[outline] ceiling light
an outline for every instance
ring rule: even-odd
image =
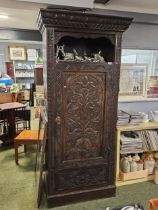
[[[8,15],[1,15],[0,13],[0,19],[7,19],[8,17]]]

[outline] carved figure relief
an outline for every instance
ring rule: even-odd
[[[93,38],[95,39],[89,38],[76,38],[68,36],[65,36],[60,39],[56,46],[56,57],[57,61],[60,60],[66,60],[77,61],[82,62],[80,61],[99,62],[110,62],[114,61],[114,46],[110,40],[110,39],[104,37],[98,38]]]
[[[105,73],[66,73],[65,78],[66,76],[64,88],[65,86],[63,97],[64,97],[65,121],[64,123],[65,127],[64,133],[65,131],[64,148],[64,160],[83,159],[95,157],[99,156],[101,152],[102,136],[103,130],[103,112],[104,108],[105,86]]]

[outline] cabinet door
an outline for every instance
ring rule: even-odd
[[[115,86],[113,86],[112,80],[114,80],[113,69],[110,68],[100,67],[100,71],[88,68],[79,69],[71,67],[70,70],[59,72],[57,72],[56,89],[56,126],[57,132],[55,148],[55,182],[57,190],[65,190],[73,188],[80,188],[88,186],[114,184],[114,136],[115,122],[112,122],[114,113],[112,109],[116,109],[116,106],[112,106],[114,95],[109,96]]]

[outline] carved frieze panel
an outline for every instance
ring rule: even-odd
[[[108,171],[107,171],[106,167],[101,166],[101,167],[85,169],[86,168],[80,169],[74,169],[70,171],[72,172],[66,171],[60,172],[57,174],[55,184],[56,182],[56,190],[65,190],[69,189],[78,188],[89,186],[96,185],[100,183],[106,185],[107,181],[107,176]]]
[[[65,77],[65,83],[63,89],[64,113],[65,114],[64,119],[64,145],[63,150],[64,156],[64,160],[84,159],[97,157],[101,155],[102,140],[103,130],[103,125],[104,121],[103,118],[104,113],[105,91],[105,73],[80,73],[68,72],[64,73]]]

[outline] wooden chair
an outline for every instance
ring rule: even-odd
[[[27,145],[29,145],[38,144],[40,140],[41,141],[42,141],[44,137],[44,127],[43,129],[35,130],[23,130],[20,134],[16,136],[14,140],[15,156],[15,163],[18,164],[18,146],[20,145],[24,145],[24,152],[28,151],[27,150]],[[39,126],[40,127],[41,122],[42,118],[40,115]]]
[[[158,198],[154,198],[156,199],[151,199],[149,202],[149,210],[156,210],[158,206]]]
[[[30,130],[31,128],[30,122],[31,118],[31,111],[28,109],[23,108],[21,109],[17,109],[15,112],[15,119],[16,131],[17,135],[20,131],[25,130]]]

